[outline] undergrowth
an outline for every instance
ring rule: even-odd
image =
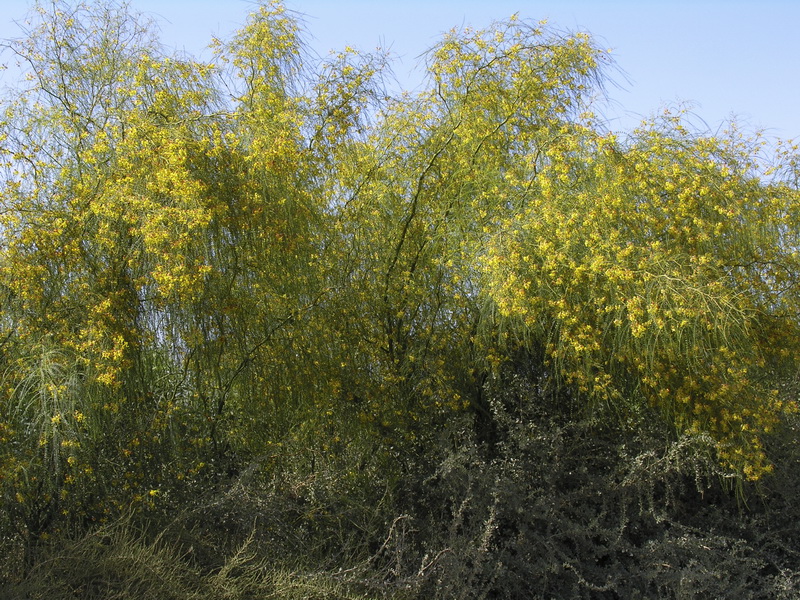
[[[797,454],[794,442],[775,442],[776,473],[758,487],[740,484],[715,461],[713,440],[701,435],[674,436],[657,420],[643,416],[633,429],[603,426],[593,417],[571,420],[557,416],[569,410],[569,398],[550,397],[516,374],[487,384],[494,430],[491,440],[478,442],[473,423],[466,417],[442,429],[437,460],[417,464],[391,485],[373,473],[356,492],[345,484],[340,465],[316,463],[314,472],[269,474],[258,461],[191,503],[186,498],[158,511],[131,513],[80,536],[54,538],[45,543],[35,564],[28,568],[6,561],[3,574],[8,598],[169,599],[310,598],[475,599],[502,598],[794,598],[800,591],[796,496]],[[14,556],[6,539],[5,558]]]

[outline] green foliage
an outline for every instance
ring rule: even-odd
[[[546,151],[559,162],[538,175],[529,205],[506,222],[502,232],[492,242],[484,269],[500,314],[523,322],[524,334],[543,344],[564,381],[597,402],[609,404],[623,412],[637,409],[640,402],[659,407],[680,431],[710,432],[719,442],[720,458],[754,479],[770,468],[762,449],[761,435],[770,432],[784,412],[795,406],[779,393],[780,377],[790,377],[794,368],[786,358],[793,354],[796,337],[793,298],[786,294],[797,272],[794,209],[796,190],[760,181],[753,157],[759,147],[735,135],[721,140],[688,133],[677,116],[670,115],[631,135],[631,140],[620,149],[613,136],[573,135]]]
[[[214,40],[211,63],[169,53],[160,45],[153,26],[126,5],[55,2],[34,6],[35,25],[6,47],[28,68],[24,83],[4,97],[0,131],[0,544],[7,561],[0,579],[28,597],[441,597],[789,597],[798,590],[798,532],[772,523],[794,514],[798,351],[798,209],[797,146],[774,148],[735,129],[715,136],[692,130],[680,112],[666,112],[628,134],[611,134],[593,113],[612,61],[586,34],[569,34],[514,18],[483,31],[452,30],[426,54],[427,87],[413,94],[391,92],[389,54],[345,49],[316,61],[304,51],[299,21],[279,3],[261,4],[231,40]]]

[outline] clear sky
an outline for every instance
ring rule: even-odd
[[[611,121],[611,129],[628,129],[663,106],[689,101],[700,127],[705,122],[712,131],[733,115],[749,129],[764,128],[769,136],[800,139],[800,0],[526,0],[405,0],[401,2],[373,0],[285,0],[286,7],[303,14],[311,48],[320,54],[348,45],[370,50],[379,45],[390,48],[397,57],[394,70],[400,83],[413,88],[420,80],[418,57],[448,29],[464,26],[482,27],[518,12],[520,17],[535,20],[548,19],[552,26],[564,30],[589,32],[612,51],[620,72],[610,74],[618,86],[608,86],[613,105],[603,112]],[[131,0],[132,7],[155,17],[160,23],[164,43],[200,56],[212,35],[225,37],[240,26],[256,4],[248,0]],[[0,37],[5,38],[19,34],[13,21],[26,15],[27,0],[2,0],[3,13],[0,17]]]

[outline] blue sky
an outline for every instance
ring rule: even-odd
[[[565,30],[590,32],[611,50],[621,73],[610,73],[617,86],[608,86],[613,105],[602,111],[611,121],[611,129],[627,130],[664,105],[689,102],[697,124],[714,130],[733,115],[748,129],[764,128],[768,136],[800,139],[800,34],[800,0],[671,0],[528,0],[405,0],[401,2],[370,0],[286,0],[287,7],[303,14],[311,48],[321,54],[347,44],[369,50],[379,45],[390,48],[397,57],[394,70],[400,82],[411,88],[420,81],[418,58],[445,30],[466,25],[478,28],[516,13],[523,19],[548,19],[552,26]],[[131,0],[132,6],[159,19],[164,43],[200,56],[212,35],[225,37],[241,25],[255,4],[247,0]],[[23,0],[4,0],[0,28],[0,38],[18,35],[13,20],[24,17],[29,3]]]

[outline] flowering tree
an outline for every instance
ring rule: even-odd
[[[565,35],[515,18],[484,31],[452,31],[428,53],[426,89],[393,97],[387,90],[388,56],[347,50],[315,63],[304,54],[298,22],[279,4],[262,5],[230,41],[214,41],[215,59],[210,65],[164,52],[149,25],[123,7],[38,5],[36,25],[9,48],[27,65],[29,78],[5,103],[0,132],[3,177],[0,187],[0,271],[3,384],[0,418],[0,476],[11,523],[33,541],[61,519],[100,519],[127,506],[154,506],[161,492],[222,477],[253,461],[267,469],[315,469],[321,460],[340,465],[352,483],[374,464],[398,476],[428,450],[455,414],[491,419],[485,381],[528,349],[551,385],[581,405],[581,415],[633,424],[644,411],[655,410],[678,434],[703,433],[715,439],[719,461],[745,478],[756,479],[771,470],[763,442],[795,407],[790,384],[796,373],[798,208],[795,148],[788,148],[764,169],[760,142],[733,132],[723,137],[692,133],[678,114],[668,113],[628,134],[611,135],[591,111],[610,60],[585,34]]]

